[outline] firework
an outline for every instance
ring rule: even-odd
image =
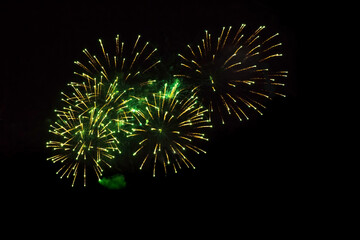
[[[141,103],[137,109],[132,109],[133,115],[137,122],[137,126],[132,129],[132,133],[128,136],[135,139],[138,143],[138,148],[134,151],[133,156],[138,156],[141,158],[140,171],[146,163],[152,162],[153,166],[153,176],[155,176],[156,168],[157,164],[162,165],[166,175],[169,166],[176,173],[183,166],[195,168],[195,167],[188,157],[189,150],[198,154],[206,152],[197,145],[198,141],[204,140],[208,140],[205,136],[204,129],[212,126],[204,115],[208,110],[202,107],[198,102],[195,90],[188,97],[179,86],[179,80],[171,84],[165,83],[161,91],[153,94],[149,97],[138,99]]]
[[[141,39],[141,35],[138,35],[134,43],[128,45],[124,42],[120,42],[120,38],[118,34],[115,39],[115,43],[113,55],[109,55],[101,39],[99,41],[101,51],[99,59],[96,55],[92,55],[86,48],[83,51],[87,58],[87,63],[82,63],[78,61],[73,62],[77,65],[85,72],[81,73],[75,72],[73,73],[87,79],[101,76],[110,82],[117,78],[121,84],[129,83],[136,84],[147,80],[148,76],[155,67],[162,61],[158,60],[155,60],[155,55],[157,51],[157,48],[151,49],[149,42],[142,43]]]
[[[120,143],[118,137],[122,132],[126,133],[125,126],[130,117],[126,110],[126,106],[127,100],[123,100],[122,97],[126,91],[119,92],[117,78],[113,83],[104,84],[101,77],[98,82],[96,78],[92,79],[88,78],[87,82],[79,83],[73,82],[69,84],[73,90],[73,95],[61,94],[65,97],[62,100],[65,104],[62,110],[54,110],[57,114],[57,119],[49,131],[53,136],[53,140],[47,142],[46,146],[52,149],[58,153],[46,159],[62,165],[57,174],[60,174],[61,178],[65,177],[73,176],[72,186],[74,186],[75,181],[79,173],[83,173],[84,183],[86,187],[86,175],[87,169],[93,169],[99,179],[102,175],[103,167],[111,167],[111,161],[115,158],[115,154],[120,154]]]
[[[205,38],[197,45],[187,45],[187,51],[183,54],[178,54],[181,60],[181,67],[178,74],[173,75],[176,77],[181,77],[195,85],[199,92],[199,96],[204,105],[208,107],[210,119],[217,117],[224,124],[224,113],[231,115],[235,115],[240,121],[244,119],[249,119],[250,108],[262,115],[262,109],[266,108],[264,104],[265,100],[270,99],[275,95],[286,96],[276,90],[278,86],[285,86],[281,81],[287,75],[287,71],[274,71],[269,68],[270,61],[283,55],[278,52],[282,44],[276,41],[278,33],[263,38],[261,35],[265,27],[261,26],[256,31],[251,34],[245,34],[245,24],[242,24],[238,30],[233,31],[231,26],[227,28],[223,27],[219,37],[214,37],[205,29]]]
[[[124,42],[120,42],[119,34],[115,39],[114,54],[110,55],[105,49],[103,41],[99,39],[101,54],[99,58],[84,48],[83,52],[87,58],[86,64],[75,60],[75,64],[81,67],[82,73],[74,72],[75,76],[80,76],[82,81],[69,83],[74,93],[68,95],[62,92],[63,97],[62,101],[65,105],[62,110],[55,110],[57,117],[49,132],[53,134],[53,140],[47,142],[46,146],[58,152],[48,159],[55,163],[61,163],[62,167],[57,173],[63,178],[73,176],[72,187],[80,172],[83,172],[84,186],[86,186],[86,175],[87,169],[93,169],[100,180],[105,167],[111,167],[114,157],[121,153],[121,141],[128,132],[127,127],[131,117],[127,110],[127,105],[130,91],[135,89],[131,86],[140,86],[147,83],[147,76],[160,61],[153,60],[157,49],[150,49],[149,42],[143,43],[139,34],[134,43],[127,46]]]
[[[244,24],[234,32],[231,27],[224,27],[218,37],[214,37],[205,29],[205,36],[198,45],[188,45],[185,53],[179,53],[180,64],[174,79],[167,81],[155,81],[159,78],[158,65],[161,61],[156,57],[157,49],[151,48],[149,42],[144,42],[139,34],[132,44],[126,44],[116,35],[113,51],[108,52],[101,38],[97,56],[90,53],[87,49],[82,50],[87,60],[74,62],[82,70],[74,73],[78,81],[69,83],[71,94],[61,93],[63,108],[55,111],[58,117],[50,126],[51,140],[46,143],[46,147],[54,150],[54,154],[46,159],[61,166],[57,173],[61,177],[72,178],[72,187],[82,174],[84,187],[89,171],[98,178],[99,183],[111,189],[117,189],[125,187],[124,175],[128,166],[126,161],[130,160],[131,169],[136,163],[140,170],[149,166],[155,178],[159,167],[167,175],[170,171],[176,173],[184,167],[196,169],[191,159],[194,154],[206,153],[202,146],[202,141],[208,141],[205,132],[207,128],[212,128],[211,122],[220,122],[224,124],[228,115],[234,116],[241,121],[252,117],[252,111],[262,115],[267,101],[276,96],[286,96],[280,91],[288,71],[278,70],[275,60],[283,55],[279,52],[282,44],[277,41],[279,33],[262,37],[265,27],[261,26],[253,32],[248,33]],[[122,175],[116,174],[110,178],[103,177],[109,173],[104,171],[112,166],[115,171],[120,169],[115,166],[121,166]]]

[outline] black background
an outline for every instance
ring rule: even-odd
[[[306,200],[302,195],[308,178],[304,165],[306,154],[302,136],[305,129],[301,87],[306,81],[300,71],[300,54],[302,50],[301,28],[298,17],[300,6],[290,1],[256,1],[134,1],[60,2],[33,2],[23,5],[9,4],[1,10],[4,35],[2,62],[5,66],[0,86],[0,157],[5,178],[3,186],[15,191],[28,201],[32,199],[44,204],[49,203],[70,206],[87,205],[93,211],[99,209],[97,204],[120,210],[122,206],[128,209],[154,209],[165,212],[175,212],[180,208],[192,209],[196,215],[199,209],[209,209],[214,213],[244,214],[248,216],[275,217],[286,219],[297,214],[304,209]],[[59,103],[60,93],[72,79],[75,68],[74,61],[82,57],[82,48],[94,49],[98,47],[97,38],[112,42],[116,34],[126,35],[131,42],[140,34],[158,48],[161,56],[169,61],[188,43],[199,41],[203,36],[204,29],[217,32],[224,26],[238,27],[245,22],[251,29],[265,24],[269,33],[279,32],[283,43],[284,68],[289,70],[286,89],[287,98],[275,98],[262,116],[249,121],[220,127],[210,134],[210,141],[207,146],[208,154],[194,161],[198,169],[184,172],[176,176],[154,178],[145,176],[129,176],[127,189],[112,192],[93,182],[89,182],[87,188],[79,187],[71,188],[70,182],[62,180],[55,174],[57,167],[46,160],[49,153],[44,144],[49,138],[48,132],[49,120],[54,117],[53,111]],[[57,209],[49,209],[55,213]]]

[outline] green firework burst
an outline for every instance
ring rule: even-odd
[[[142,99],[138,99],[141,103],[137,109],[132,109],[133,115],[137,122],[136,126],[132,129],[132,133],[129,137],[137,140],[139,146],[132,155],[141,158],[140,169],[143,169],[146,163],[152,163],[153,167],[153,176],[155,176],[156,170],[158,163],[163,168],[166,175],[169,167],[176,172],[184,165],[188,167],[196,168],[188,157],[188,150],[197,153],[207,153],[197,145],[198,141],[208,140],[205,136],[204,129],[212,127],[209,122],[205,117],[205,114],[208,110],[202,107],[198,102],[195,90],[189,94],[183,94],[183,88],[181,90],[179,81],[176,81],[172,84],[165,83],[160,91]]]
[[[73,90],[73,95],[61,94],[65,97],[62,100],[65,104],[62,110],[54,110],[57,114],[57,120],[52,124],[49,132],[53,134],[53,140],[47,142],[46,146],[52,149],[57,153],[47,159],[55,163],[61,163],[61,169],[56,173],[61,175],[61,179],[65,176],[73,176],[72,187],[74,184],[79,172],[83,172],[84,182],[84,186],[86,186],[86,175],[87,169],[93,169],[99,179],[100,178],[104,167],[111,167],[111,162],[117,154],[121,153],[121,144],[118,137],[123,133],[127,133],[126,127],[128,120],[131,116],[127,113],[126,106],[127,100],[123,100],[122,97],[126,92],[126,90],[119,92],[117,79],[111,83],[103,83],[102,78],[98,81],[88,78],[88,82],[78,83],[73,82],[69,84]]]

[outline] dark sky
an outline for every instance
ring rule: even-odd
[[[20,8],[14,4],[9,4],[2,11],[2,21],[6,34],[2,37],[5,41],[2,58],[5,71],[0,86],[0,160],[10,165],[6,170],[15,186],[11,186],[21,193],[33,191],[34,195],[51,194],[52,198],[63,196],[94,196],[100,192],[105,198],[110,197],[125,198],[130,201],[141,198],[149,198],[161,201],[165,196],[175,201],[183,200],[196,202],[208,200],[214,205],[228,203],[228,208],[236,208],[240,202],[251,207],[260,206],[274,206],[278,208],[289,208],[295,204],[301,190],[301,182],[307,178],[300,173],[303,166],[298,157],[303,150],[300,135],[302,131],[301,92],[301,74],[299,73],[300,31],[297,19],[297,5],[290,1],[208,1],[170,1],[166,3],[158,1],[119,1],[115,4],[104,1],[89,1],[81,3],[54,3],[50,1],[43,3],[27,3]],[[265,24],[270,32],[280,32],[284,45],[284,56],[286,67],[289,71],[287,91],[288,97],[276,99],[271,103],[264,116],[237,125],[221,127],[212,134],[208,154],[200,159],[198,170],[183,176],[156,180],[149,178],[130,180],[128,189],[124,191],[110,192],[98,186],[91,186],[86,189],[71,189],[69,182],[59,180],[53,165],[45,161],[48,153],[45,148],[45,143],[48,139],[48,121],[53,115],[53,111],[59,102],[61,92],[72,78],[72,74],[75,69],[73,62],[82,56],[82,49],[97,47],[97,38],[113,40],[116,34],[121,34],[132,39],[139,33],[157,47],[164,58],[169,59],[188,43],[198,40],[205,29],[217,31],[223,26],[239,26],[242,22],[254,28]]]

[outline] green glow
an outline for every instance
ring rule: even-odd
[[[126,187],[126,183],[124,175],[120,174],[117,174],[107,178],[105,177],[99,179],[99,183],[103,186],[111,190],[115,190],[122,189]]]

